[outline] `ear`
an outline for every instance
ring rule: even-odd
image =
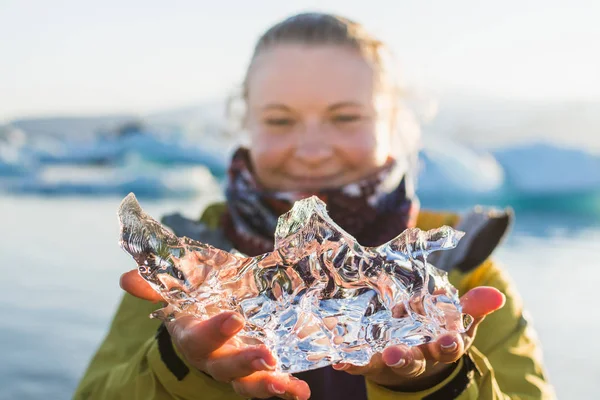
[[[243,89],[237,88],[226,98],[225,107],[226,131],[232,136],[237,136],[242,131],[247,130],[248,121],[247,102],[247,96],[243,94]]]
[[[398,123],[400,106],[399,101],[397,90],[391,88],[389,91],[390,110],[390,114],[389,129],[393,136],[396,132],[398,128]]]

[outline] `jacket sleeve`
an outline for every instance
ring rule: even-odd
[[[149,318],[149,314],[160,306],[125,294],[107,335],[91,362],[74,395],[73,399],[125,399],[129,400],[154,399],[190,399],[217,400],[242,399],[233,390],[230,385],[217,382],[202,373],[184,365],[179,366],[185,371],[174,371],[162,360],[170,355],[167,350],[174,351],[171,343],[161,343],[161,335],[152,336],[153,332],[160,332],[160,322]]]
[[[500,270],[495,263],[488,260],[466,276],[457,277],[458,273],[454,273],[449,277],[459,280],[458,288],[462,294],[476,286],[494,286],[505,294],[507,299],[505,306],[484,319],[479,326],[474,343],[468,352],[469,358],[474,364],[471,372],[461,377],[461,363],[467,362],[463,358],[452,374],[437,386],[425,391],[413,393],[401,393],[386,389],[367,380],[367,391],[369,400],[390,400],[394,399],[415,400],[419,399],[430,400],[456,398],[461,400],[480,399],[555,399],[553,388],[547,381],[542,361],[541,349],[536,335],[524,312],[521,299],[506,273]]]

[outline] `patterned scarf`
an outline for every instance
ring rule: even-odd
[[[375,246],[385,243],[407,228],[415,225],[419,206],[418,199],[407,191],[405,175],[392,158],[381,168],[373,174],[363,179],[338,188],[322,190],[316,193],[269,191],[261,187],[253,173],[248,150],[243,147],[234,152],[229,170],[226,194],[228,208],[223,217],[222,224],[227,238],[232,242],[236,249],[250,256],[262,254],[273,250],[274,242],[274,234],[279,216],[290,210],[296,201],[314,194],[326,203],[329,216],[345,230],[356,238],[362,245]]]

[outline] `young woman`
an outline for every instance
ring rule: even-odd
[[[133,270],[122,277],[121,286],[127,291],[108,334],[78,388],[75,398],[178,399],[293,398],[306,399],[403,399],[552,398],[552,391],[545,378],[535,335],[524,317],[521,301],[505,274],[488,258],[507,228],[509,213],[475,211],[466,216],[420,211],[412,186],[412,162],[418,149],[416,131],[404,125],[385,46],[354,22],[336,16],[313,13],[293,16],[270,28],[258,41],[244,81],[243,99],[247,108],[242,126],[249,136],[249,145],[236,151],[231,162],[225,203],[210,206],[199,221],[189,221],[178,215],[163,219],[178,235],[195,238],[226,250],[233,248],[252,256],[272,250],[277,217],[290,209],[294,201],[314,193],[324,200],[333,219],[365,245],[380,245],[412,225],[428,230],[448,223],[468,232],[458,248],[433,260],[435,265],[450,272],[450,281],[464,294],[461,300],[464,310],[476,319],[467,334],[446,334],[433,343],[412,348],[392,345],[363,367],[342,364],[294,375],[274,373],[275,359],[265,346],[241,346],[232,339],[245,323],[240,315],[228,311],[203,322],[187,316],[165,325],[146,317],[160,299]]]

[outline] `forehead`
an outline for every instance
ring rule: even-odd
[[[314,104],[319,103],[329,104],[337,102],[350,101],[368,102],[373,98],[374,76],[372,67],[357,50],[343,47],[326,45],[317,46],[285,44],[276,46],[259,54],[254,61],[248,80],[248,99],[251,104],[258,105],[268,103]]]

